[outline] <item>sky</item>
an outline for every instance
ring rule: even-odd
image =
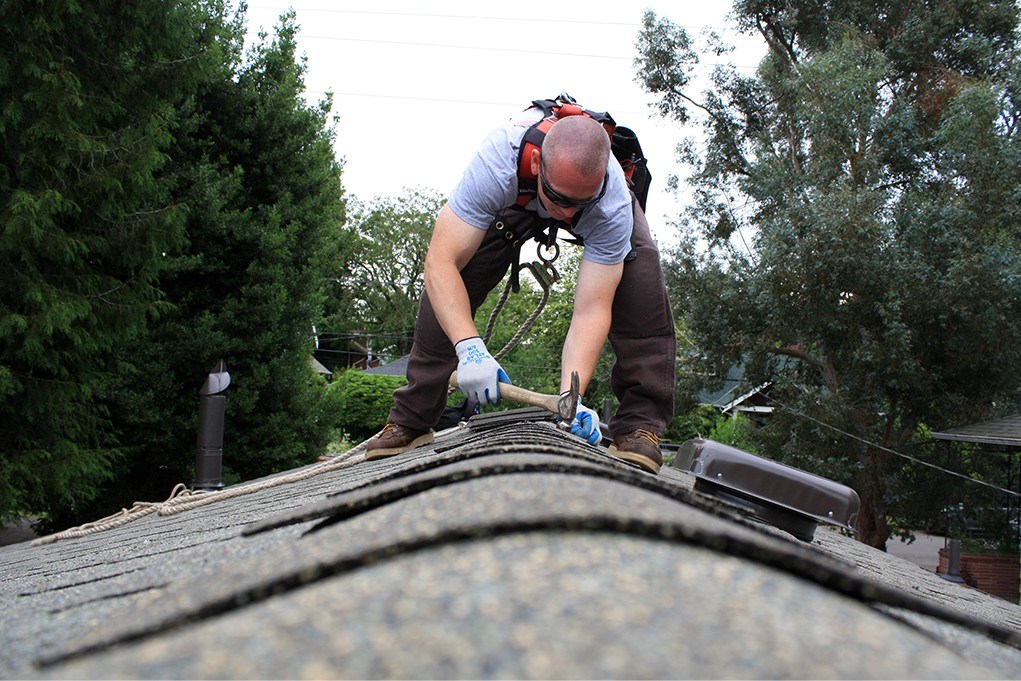
[[[663,120],[651,112],[652,99],[635,81],[634,46],[644,9],[650,9],[684,27],[700,46],[704,29],[714,30],[738,49],[728,58],[743,71],[752,72],[765,49],[757,38],[741,36],[726,15],[730,4],[716,0],[651,0],[644,3],[604,3],[562,1],[501,3],[457,0],[408,1],[294,0],[292,4],[270,0],[251,0],[248,12],[249,45],[260,30],[272,32],[283,12],[294,8],[299,26],[298,53],[306,58],[306,99],[317,102],[328,91],[333,92],[337,156],[345,163],[342,181],[349,195],[365,201],[378,196],[398,196],[415,187],[435,190],[446,196],[458,181],[469,159],[488,132],[536,99],[569,93],[587,108],[610,112],[618,123],[636,131],[654,177],[647,210],[650,225],[661,246],[670,241],[668,221],[680,212],[687,197],[666,192],[666,176],[684,171],[675,161],[674,148],[684,137],[699,133],[697,127]]]

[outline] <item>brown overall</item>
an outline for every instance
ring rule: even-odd
[[[615,294],[609,338],[616,360],[611,373],[611,388],[620,405],[608,425],[612,436],[627,434],[640,427],[661,436],[673,416],[674,404],[676,348],[675,329],[663,277],[658,250],[651,236],[647,221],[637,201],[633,199],[634,229],[632,240],[634,251],[624,263],[622,277]],[[458,362],[453,346],[438,323],[427,295],[423,292],[407,373],[409,384],[395,391],[389,421],[413,430],[428,430],[436,424],[446,404],[448,381]],[[514,246],[491,226],[478,250],[461,272],[469,297],[473,316],[492,289],[503,279],[514,254]]]

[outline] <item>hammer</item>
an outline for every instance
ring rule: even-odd
[[[580,384],[578,372],[574,371],[571,375],[571,389],[561,395],[547,395],[538,393],[503,382],[498,382],[501,397],[511,401],[539,407],[558,415],[563,423],[569,425],[576,416],[578,402],[580,395]],[[452,387],[460,389],[457,380],[457,371],[450,375],[449,383]]]

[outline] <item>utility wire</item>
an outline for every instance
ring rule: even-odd
[[[400,16],[416,18],[466,19],[487,20],[503,22],[510,21],[580,25],[639,27],[638,23],[545,18],[503,17],[472,15],[459,15],[395,12],[382,12],[359,10],[296,8],[296,12],[315,12],[363,15],[375,15],[387,17]],[[300,32],[298,38],[325,40],[441,48],[498,51],[547,56],[575,57],[630,61],[634,59],[634,55],[623,55],[589,54],[569,52],[553,52],[546,50],[529,50],[508,48],[430,43],[320,35],[316,35]],[[682,25],[683,28],[714,31],[723,33],[733,30],[726,27]],[[266,6],[249,6],[250,9],[255,9],[285,11],[289,8]],[[732,64],[720,62],[703,62],[702,66],[727,66]],[[733,65],[737,68],[754,70],[758,66],[750,65]]]
[[[436,19],[462,19],[503,22],[510,21],[541,24],[545,23],[554,24],[636,27],[642,24],[634,22],[623,22],[601,21],[582,19],[561,19],[546,17],[523,17],[501,16],[445,14],[406,12],[389,12],[366,10],[351,10],[331,8],[315,8],[285,7],[258,5],[249,5],[249,9],[280,11],[289,11],[293,9],[296,13],[309,12],[360,15],[372,15],[388,17],[404,17]],[[709,30],[722,32],[733,30],[728,27],[719,27],[708,25],[677,24],[684,28],[694,30]]]
[[[336,97],[357,97],[375,99],[387,99],[474,106],[488,106],[501,107],[508,110],[516,108],[519,110],[524,108],[521,101],[513,102],[500,102],[443,98],[424,97],[404,95],[344,92],[321,90],[305,90],[301,93],[308,95],[324,95],[328,93]],[[628,111],[615,108],[609,112],[616,118],[622,118],[621,114],[639,116],[650,116],[650,111]]]
[[[420,42],[339,36],[313,35],[300,32],[297,37],[312,40],[324,40],[344,42],[382,44],[386,45],[479,51],[506,52],[543,57],[571,57],[589,59],[601,59],[615,61],[626,61],[630,62],[635,59],[634,55],[620,55],[566,52],[558,52],[547,50],[534,50],[488,46]],[[711,67],[733,67],[740,70],[755,71],[758,65],[739,65],[726,62],[700,62],[700,66]]]
[[[556,52],[545,50],[538,51],[514,48],[505,48],[499,47],[449,44],[404,41],[331,36],[311,35],[302,33],[299,37],[306,39],[327,40],[360,43],[369,43],[389,45],[454,49],[464,49],[476,51],[483,51],[506,52],[540,56],[573,57],[592,59],[625,60],[633,60],[632,56],[566,52]]]
[[[767,399],[793,414],[806,419],[826,428],[867,445],[910,461],[985,487],[1017,497],[1021,497],[1021,493],[966,476],[962,474],[936,465],[906,454],[897,451],[855,435],[787,406],[769,395],[764,395]]]
[[[463,19],[506,22],[504,21],[514,21],[532,23],[557,23],[632,27],[640,25],[633,22],[615,22],[569,19],[559,19],[544,17],[521,17],[474,15],[440,14],[405,12],[388,12],[365,10],[351,10],[328,8],[303,8],[264,6],[250,6],[251,9],[286,11],[293,9],[297,12],[315,12],[360,15],[372,15],[388,17],[401,17],[451,19]]]

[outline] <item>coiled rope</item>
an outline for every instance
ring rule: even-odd
[[[346,452],[331,459],[288,474],[245,485],[240,485],[219,490],[192,490],[182,483],[176,484],[167,500],[160,502],[135,502],[130,509],[124,509],[105,518],[32,540],[32,545],[50,544],[62,539],[82,537],[115,528],[154,513],[160,516],[166,516],[176,514],[215,502],[250,494],[269,488],[297,482],[327,472],[347,468],[364,460],[364,442]]]
[[[556,256],[548,260],[540,254],[541,262],[535,262],[521,266],[530,271],[538,284],[542,292],[540,299],[532,313],[526,319],[518,330],[499,352],[494,354],[494,359],[500,360],[515,347],[534,324],[548,302],[552,286],[559,279],[559,275],[553,267],[552,263]],[[510,276],[500,297],[489,318],[483,340],[488,345],[494,331],[497,319],[508,299],[512,289],[512,281]]]
[[[240,485],[219,490],[192,490],[182,483],[176,485],[167,499],[162,502],[135,502],[130,509],[124,509],[105,518],[38,538],[30,542],[33,546],[53,543],[62,539],[84,537],[121,526],[154,513],[160,516],[169,516],[216,502],[250,494],[270,488],[302,481],[324,473],[345,469],[364,461],[365,440],[344,453],[293,472],[253,483]],[[459,430],[459,425],[436,434],[439,439],[452,431]]]

